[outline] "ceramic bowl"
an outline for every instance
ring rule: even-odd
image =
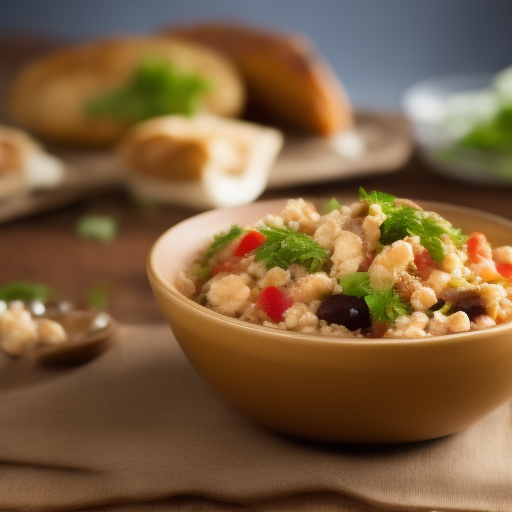
[[[242,415],[270,429],[295,436],[324,441],[348,443],[402,443],[441,437],[464,429],[512,397],[512,323],[478,331],[424,339],[344,339],[339,337],[302,334],[258,326],[218,314],[186,298],[173,285],[174,276],[188,265],[213,234],[229,228],[233,223],[249,225],[269,213],[278,214],[285,205],[285,200],[274,200],[227,209],[210,211],[181,222],[163,234],[154,245],[148,259],[148,273],[153,290],[162,312],[184,352],[197,371],[222,398]],[[466,232],[479,231],[486,233],[493,244],[502,245],[512,243],[512,222],[471,209],[434,203],[419,202],[425,209],[437,211]]]

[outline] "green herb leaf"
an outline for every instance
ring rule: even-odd
[[[332,212],[333,211],[341,208],[341,204],[336,200],[338,199],[332,197],[328,203],[326,203],[323,209],[323,214],[326,215]]]
[[[380,227],[381,234],[379,244],[388,245],[407,236],[419,236],[421,244],[425,247],[434,261],[441,262],[444,258],[444,253],[440,237],[445,234],[449,236],[457,248],[460,248],[467,238],[460,229],[455,228],[447,221],[438,215],[433,213],[415,209],[407,205],[395,206],[395,199],[392,195],[376,191],[368,193],[361,187],[360,192],[360,200],[367,200],[372,204],[379,204],[387,217]]]
[[[380,228],[381,235],[379,241],[383,245],[388,245],[407,236],[421,232],[421,219],[419,211],[407,206],[403,206],[399,208],[395,208],[387,213],[387,217],[381,225]]]
[[[89,307],[97,309],[104,310],[108,307],[110,295],[108,289],[103,285],[97,285],[90,289],[87,295],[87,302]]]
[[[408,309],[407,304],[403,302],[393,289],[394,288],[390,288],[383,292],[368,295],[364,297],[365,301],[368,306],[372,320],[379,322],[391,323],[395,321],[397,317],[408,314]]]
[[[472,148],[477,150],[505,156],[507,160],[512,156],[512,65],[498,73],[493,81],[492,88],[488,93],[493,93],[497,101],[496,111],[489,117],[473,121],[473,125],[469,132],[465,134],[459,142],[459,145],[468,148]]]
[[[278,266],[286,270],[292,263],[298,263],[304,266],[311,273],[316,272],[327,260],[329,253],[311,237],[303,233],[298,232],[288,227],[281,228],[273,227],[265,227],[259,230],[266,238],[265,242],[255,250],[256,261],[263,261],[268,269]]]
[[[478,124],[463,137],[459,143],[463,146],[489,152],[507,153],[512,155],[512,104],[501,106],[496,114],[489,120],[484,121]]]
[[[193,115],[198,109],[201,97],[212,88],[211,82],[197,75],[181,71],[161,56],[149,56],[142,60],[128,84],[92,100],[86,105],[86,112],[93,116],[118,119],[130,122],[138,122],[153,117],[170,114]]]
[[[77,234],[83,238],[88,239],[92,239],[104,242],[110,242],[115,238],[117,231],[117,222],[112,216],[88,215],[79,219],[76,226]]]
[[[382,292],[378,292],[371,286],[368,272],[357,272],[340,277],[339,281],[345,295],[354,296],[364,298],[370,312],[371,317],[373,321],[391,323],[399,316],[408,314],[408,305],[404,303],[392,287]]]
[[[246,231],[241,227],[237,225],[233,225],[229,232],[214,235],[212,244],[210,246],[207,252],[201,261],[200,268],[196,275],[201,280],[207,280],[211,273],[211,270],[209,266],[209,260],[223,248],[240,236],[240,235]]]
[[[24,281],[16,281],[7,284],[0,288],[0,300],[8,303],[17,300],[28,302],[36,300],[44,301],[48,300],[56,295],[54,290],[43,284],[39,283],[32,283]]]
[[[467,238],[460,229],[454,227],[447,221],[438,215],[431,212],[426,212],[415,209],[407,205],[399,207],[389,211],[386,218],[380,227],[381,234],[379,242],[384,245],[388,245],[407,236],[419,236],[421,244],[425,247],[434,261],[441,262],[445,257],[440,237],[445,234],[449,236],[457,248],[460,248]]]
[[[245,230],[241,227],[237,225],[233,225],[229,232],[214,235],[214,240],[206,254],[204,258],[204,262],[208,260],[214,255],[222,248],[232,241],[239,237]]]
[[[460,228],[455,228],[452,224],[442,217],[437,214],[433,212],[427,213],[427,218],[431,219],[436,222],[438,226],[442,229],[443,233],[448,235],[456,247],[460,249],[467,240],[468,236],[464,234]]]
[[[350,274],[346,275],[339,278],[339,283],[342,288],[345,295],[354,296],[362,298],[370,294],[375,292],[370,284],[370,278],[368,272],[357,272]]]
[[[362,186],[359,189],[360,201],[368,200],[369,204],[379,204],[382,208],[385,214],[389,207],[394,207],[395,196],[382,192],[373,190],[368,194]]]
[[[432,259],[437,262],[441,262],[445,257],[440,237],[444,234],[449,234],[448,230],[444,228],[442,224],[438,222],[435,217],[423,217],[421,228],[417,234],[419,235],[421,244],[429,253]],[[450,229],[451,225],[449,225]]]
[[[207,281],[209,278],[212,272],[210,267],[206,265],[202,265],[199,269],[195,274],[197,278],[201,281]]]

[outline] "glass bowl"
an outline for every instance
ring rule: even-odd
[[[469,125],[491,114],[496,107],[497,99],[489,87],[493,79],[493,75],[459,75],[428,79],[411,86],[405,93],[403,99],[403,107],[411,123],[417,143],[423,156],[437,172],[457,179],[479,183],[512,185],[512,154],[495,153],[461,146],[458,142],[467,130]]]

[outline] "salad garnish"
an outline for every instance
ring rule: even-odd
[[[266,238],[265,242],[256,249],[256,261],[263,261],[268,269],[275,267],[280,267],[286,270],[292,263],[298,263],[302,265],[307,269],[309,273],[313,273],[319,270],[329,257],[329,253],[311,237],[303,233],[294,230],[287,226],[281,228],[267,226],[259,230]]]
[[[178,114],[190,116],[196,113],[203,95],[212,89],[211,82],[198,75],[182,71],[161,56],[153,55],[143,59],[127,84],[92,100],[86,105],[86,112],[92,116],[118,119],[131,122],[138,122],[161,115]]]
[[[371,318],[375,321],[390,323],[396,320],[397,317],[408,313],[408,308],[405,302],[402,301],[392,287],[382,292],[379,292],[373,289],[370,283],[370,277],[368,272],[357,272],[340,277],[339,281],[345,295],[364,298],[370,312]]]

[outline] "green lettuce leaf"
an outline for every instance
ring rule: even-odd
[[[130,122],[137,122],[161,115],[178,114],[189,116],[193,115],[198,109],[202,96],[212,88],[212,83],[200,76],[182,71],[162,57],[158,56],[148,56],[142,60],[129,82],[123,86],[91,100],[85,107],[86,113],[94,117],[112,118]]]

